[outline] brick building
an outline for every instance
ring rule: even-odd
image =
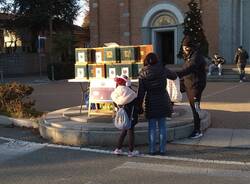
[[[188,9],[187,3],[191,0],[90,0],[90,31],[91,47],[102,46],[107,42],[116,42],[121,45],[153,44],[155,52],[164,60],[169,64],[179,64],[183,62],[176,57],[183,36],[183,32],[182,24],[185,17],[185,13]],[[250,23],[247,19],[249,15],[250,4],[250,0],[197,0],[203,12],[203,26],[207,38],[209,42],[210,55],[217,51],[225,57],[228,63],[233,63],[233,57],[235,49],[242,44],[248,52],[250,49]]]

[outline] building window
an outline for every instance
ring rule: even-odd
[[[152,22],[151,26],[154,27],[159,27],[171,25],[175,25],[177,24],[177,20],[176,17],[171,14],[167,12],[163,12],[165,13],[158,14],[152,21]]]

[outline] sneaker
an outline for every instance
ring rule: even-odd
[[[128,153],[128,157],[134,157],[139,155],[139,151],[135,150],[131,152],[130,150]]]
[[[193,132],[190,137],[190,138],[195,139],[202,137],[204,135],[200,132]]]
[[[211,75],[210,71],[207,75],[210,76],[211,76]]]
[[[150,152],[148,153],[150,156],[154,156],[158,154],[157,152]]]
[[[113,154],[117,155],[121,155],[122,154],[122,150],[117,148],[113,151]]]
[[[223,75],[221,74],[223,73],[219,73],[219,76]]]
[[[244,81],[242,80],[238,81],[241,83]]]
[[[161,156],[165,156],[166,154],[166,152],[159,152],[160,157]]]

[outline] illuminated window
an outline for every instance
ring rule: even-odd
[[[4,30],[4,43],[5,47],[18,47],[22,46],[22,42],[21,42],[20,38],[17,37],[15,33],[7,30]]]

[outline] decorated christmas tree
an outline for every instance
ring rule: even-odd
[[[184,34],[184,38],[183,39],[187,36],[192,40],[194,46],[195,44],[200,50],[202,54],[206,57],[208,56],[208,48],[209,46],[205,35],[202,26],[202,15],[201,17],[202,12],[198,6],[198,3],[195,1],[197,0],[192,0],[188,3],[189,11],[184,14],[186,15],[185,17],[183,25],[184,29],[183,34]],[[182,57],[182,47],[181,45],[180,51],[178,55],[180,57]]]

